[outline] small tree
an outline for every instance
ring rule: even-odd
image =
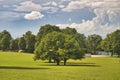
[[[19,38],[18,44],[19,50],[25,50],[26,46],[26,45],[24,37],[20,37],[22,38]]]
[[[96,51],[99,50],[100,50],[100,43],[102,40],[101,36],[99,35],[94,34],[89,36],[88,37],[86,42],[87,50],[93,54],[97,54]]]
[[[33,53],[34,49],[35,41],[36,43],[35,37],[32,33],[31,31],[27,31],[24,36],[25,41],[26,45],[26,47],[25,47],[27,52]]]
[[[10,47],[10,41],[12,38],[9,32],[5,30],[1,32],[0,35],[0,48],[4,51],[5,50],[9,50],[10,49],[9,45]]]
[[[112,53],[111,56],[113,56],[116,52],[119,58],[120,56],[120,30],[117,30],[113,32],[109,34],[108,33],[106,37],[101,43],[101,48],[106,51],[108,51]]]
[[[10,43],[10,39],[8,35],[4,35],[1,41],[1,48],[3,51],[11,49],[9,47]]]
[[[113,56],[113,51],[112,47],[113,49],[112,45],[113,45],[111,40],[112,36],[109,34],[108,34],[105,39],[102,40],[100,44],[101,49],[103,49],[103,50],[108,52],[112,52],[111,56]]]
[[[19,50],[18,43],[18,39],[14,39],[16,40],[11,40],[10,43],[10,49],[13,50]]]
[[[113,43],[113,49],[116,54],[117,52],[118,57],[120,57],[120,30],[117,30],[112,33],[113,35],[112,34],[113,37],[112,39]]]

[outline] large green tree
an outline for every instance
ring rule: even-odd
[[[40,59],[44,59],[42,60],[51,58],[54,59],[57,63],[58,66],[60,62],[62,60],[64,61],[64,65],[66,65],[67,60],[71,58],[74,59],[79,59],[83,58],[84,52],[81,47],[80,47],[78,43],[75,39],[76,38],[74,38],[70,35],[59,32],[52,32],[48,34],[42,38],[41,42],[37,48],[35,50],[35,56],[34,58],[35,60]]]
[[[86,42],[87,50],[89,52],[93,54],[97,54],[97,51],[101,50],[100,49],[100,43],[102,40],[101,36],[100,35],[92,34],[94,35],[89,35]]]

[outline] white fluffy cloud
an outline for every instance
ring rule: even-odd
[[[51,2],[52,1],[48,2],[42,5],[47,6],[55,6],[59,5],[55,2],[53,1]]]
[[[58,8],[57,9],[58,4],[54,1],[51,1],[47,2],[41,5],[43,5],[43,11],[45,11],[47,13],[53,13],[57,12]]]
[[[54,6],[55,6],[59,5],[57,3],[53,1],[51,4]]]
[[[118,0],[91,0],[93,1],[89,0],[76,0],[74,1],[70,1],[72,2],[68,3],[68,5],[62,9],[62,11],[69,12],[71,12],[75,10],[80,10],[86,7],[89,7],[93,12],[96,15],[92,20],[88,21],[90,20],[86,21],[81,22],[83,23],[76,24],[78,23],[66,24],[57,24],[60,26],[69,26],[77,29],[79,33],[80,32],[87,34],[91,34],[95,33],[99,34],[104,35],[107,33],[108,33],[117,29],[120,29],[120,9],[119,4],[120,6],[120,1]]]
[[[57,12],[58,8],[54,7],[44,7],[43,10],[47,12],[45,13],[53,13]]]
[[[88,5],[86,0],[82,0],[84,1],[71,1],[66,7],[62,9],[63,11],[70,12],[77,9],[81,9],[85,7],[87,5]]]
[[[114,8],[119,8],[120,2],[119,0],[91,0],[93,1],[89,0],[77,0],[69,2],[67,6],[61,10],[64,10],[62,11],[70,12],[77,9],[77,10],[80,9],[87,7],[90,7],[94,9],[98,8],[102,8],[103,10],[103,8],[107,9]]]
[[[38,4],[34,3],[31,1],[26,1],[21,3],[20,2],[20,6],[16,6],[16,9],[14,10],[19,11],[41,11],[42,10],[42,6]]]
[[[30,13],[25,15],[24,18],[28,20],[32,20],[41,19],[45,16],[44,15],[37,11],[33,11]]]
[[[114,23],[116,20],[117,22],[120,21],[120,9],[119,4],[120,6],[120,1],[118,0],[91,0],[93,1],[89,0],[74,0],[76,1],[72,1],[69,3],[68,4],[65,8],[62,9],[62,11],[68,12],[72,12],[74,10],[78,10],[82,9],[86,7],[88,7],[92,10],[94,11],[92,12],[96,14],[96,17],[99,17],[99,19],[104,20],[104,19],[107,15],[108,19],[108,21],[112,22],[114,19]]]
[[[59,8],[64,8],[66,6],[62,5],[59,5]]]

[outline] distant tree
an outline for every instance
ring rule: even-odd
[[[86,39],[87,38],[83,35],[85,34],[76,33],[78,34],[74,34],[73,36],[78,43],[80,47],[84,49],[86,52],[86,41],[85,43]]]
[[[25,41],[26,45],[26,51],[32,53],[33,53],[34,49],[35,41],[36,43],[35,37],[32,33],[31,31],[27,31],[24,36]]]
[[[5,30],[1,32],[0,37],[0,42],[1,48],[3,51],[11,49],[9,48],[10,44],[10,41],[12,38],[9,32]]]
[[[19,50],[18,43],[19,39],[18,38],[16,39],[12,39],[10,42],[10,49],[13,50]]]
[[[106,37],[101,43],[101,48],[105,51],[111,52],[111,56],[113,56],[116,52],[119,58],[120,56],[120,30],[117,30],[113,32],[109,34],[108,33]]]
[[[6,30],[3,30],[1,33],[1,34],[0,38],[4,37],[5,34],[9,36],[11,38],[12,38],[10,33]]]
[[[41,42],[37,48],[35,50],[35,56],[34,58],[35,60],[40,59],[44,59],[42,60],[51,58],[54,59],[57,63],[58,66],[61,60],[65,61],[64,62],[64,65],[66,65],[67,60],[71,58],[74,59],[79,59],[83,58],[84,52],[81,48],[78,43],[75,39],[76,38],[74,38],[70,35],[59,32],[53,32],[49,33],[45,36],[42,38]]]
[[[0,49],[1,51],[1,42],[2,36],[1,35],[2,35],[0,31]]]
[[[26,48],[26,43],[24,37],[20,37],[22,38],[19,38],[18,44],[19,50],[25,50]]]
[[[102,40],[100,44],[101,48],[102,49],[107,52],[112,52],[112,42],[111,40],[112,36],[109,34],[107,34],[106,38]],[[112,56],[113,54],[113,53],[110,55]]]
[[[120,57],[120,30],[117,30],[113,32],[112,35],[112,41],[113,45],[112,43],[113,47],[112,45],[113,49],[113,50],[116,54],[117,52],[118,57]]]
[[[91,52],[93,54],[97,54],[97,51],[100,50],[100,43],[102,40],[101,36],[99,35],[94,34],[89,36],[88,37],[86,43],[87,48],[88,52]]]

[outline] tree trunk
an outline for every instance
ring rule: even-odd
[[[113,56],[114,52],[115,51],[112,51],[111,56]]]
[[[118,57],[120,57],[120,53],[118,53]]]
[[[66,64],[67,60],[68,59],[64,58],[64,67]]]
[[[53,62],[52,61],[51,57],[50,59],[49,57],[49,63]]]
[[[93,54],[95,55],[96,53],[95,49]]]
[[[55,58],[54,60],[54,64],[56,62]]]
[[[60,66],[60,60],[56,60],[58,66],[59,64]]]

